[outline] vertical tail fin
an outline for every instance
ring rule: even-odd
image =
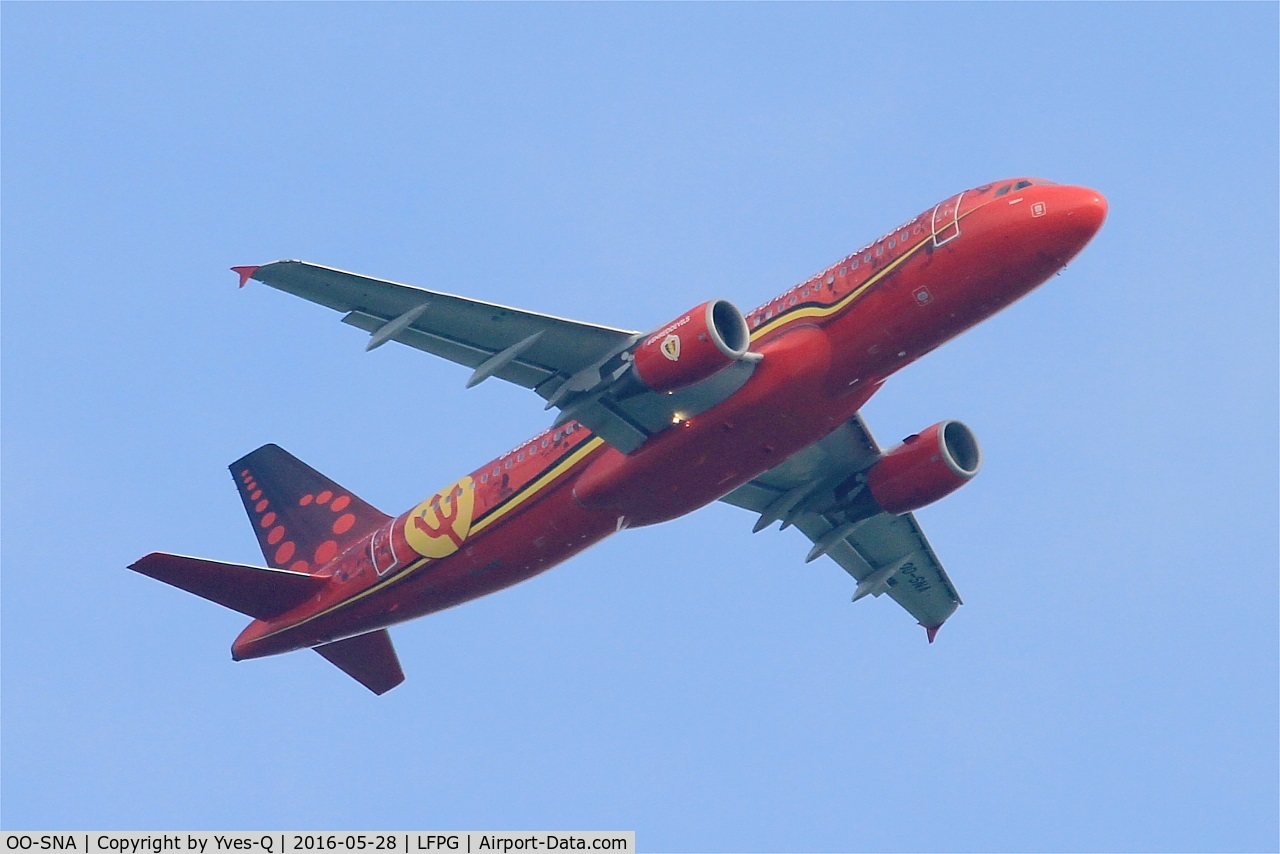
[[[353,542],[391,518],[274,444],[267,444],[235,462],[229,467],[266,560],[273,567],[304,573],[315,572]]]

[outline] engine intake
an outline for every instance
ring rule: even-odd
[[[745,318],[736,306],[725,300],[712,300],[695,307],[646,338],[633,350],[634,370],[639,381],[651,391],[664,392],[679,390],[712,376],[748,354],[750,335]]]
[[[888,513],[901,514],[916,510],[944,497],[969,481],[981,468],[981,451],[974,433],[962,422],[949,420],[940,422],[908,438],[901,444],[889,450],[867,471],[867,487],[877,504]]]

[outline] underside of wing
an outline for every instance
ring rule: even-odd
[[[344,322],[370,333],[369,349],[393,340],[477,370],[489,363],[486,373],[475,381],[492,376],[551,395],[545,384],[581,371],[634,336],[632,332],[555,317],[378,279],[302,261],[284,260],[250,269],[249,278],[343,313]],[[505,355],[500,364],[492,361]]]
[[[878,596],[886,593],[928,630],[931,642],[936,631],[962,603],[958,594],[912,514],[896,515],[883,513],[864,521],[855,529],[845,532],[840,531],[846,523],[838,515],[802,514],[796,521],[796,527],[815,543],[835,534],[836,540],[825,553],[859,582],[854,594],[854,601],[868,595]]]
[[[779,520],[785,528],[794,525],[813,542],[806,560],[828,555],[858,582],[853,599],[888,594],[929,631],[929,639],[962,602],[912,514],[865,513],[866,502],[858,500],[865,485],[862,474],[881,457],[881,450],[860,417],[856,416],[828,436],[763,475],[723,497],[723,501],[759,514],[756,532]]]
[[[378,279],[301,261],[284,260],[258,267],[235,267],[243,282],[252,279],[343,313],[344,322],[370,333],[367,350],[392,340],[472,368],[468,388],[492,376],[533,390],[546,401],[546,408],[560,408],[556,424],[579,421],[621,452],[630,453],[654,435],[719,403],[740,388],[752,374],[757,360],[743,358],[712,376],[668,393],[656,393],[634,382],[632,349],[644,336],[639,333],[565,319]]]

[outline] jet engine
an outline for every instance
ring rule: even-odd
[[[976,437],[968,427],[961,422],[948,420],[940,422],[917,434],[907,437],[903,443],[887,451],[866,473],[867,490],[882,510],[895,514],[903,514],[923,507],[948,495],[970,480],[981,469],[981,452]]]
[[[644,339],[632,352],[634,373],[644,386],[653,392],[669,392],[684,388],[712,376],[735,362],[748,358],[750,335],[745,318],[736,306],[725,300],[712,300],[699,305]]]

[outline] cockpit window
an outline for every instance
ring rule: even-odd
[[[1000,197],[1008,193],[1011,189],[1011,185],[1004,185],[995,192],[994,197]]]
[[[1018,190],[1026,188],[1032,185],[1031,181],[1024,180],[1016,183],[1013,187],[1014,190]]]

